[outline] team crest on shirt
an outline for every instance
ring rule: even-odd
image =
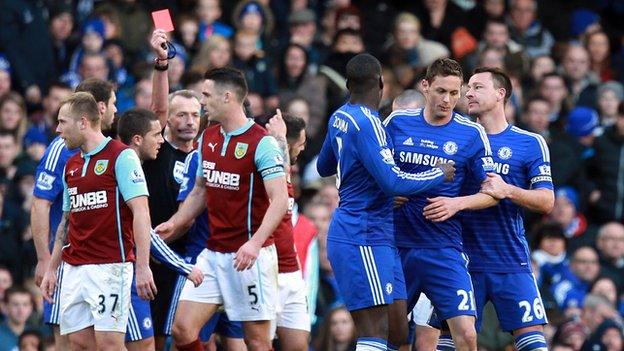
[[[501,147],[498,151],[498,157],[504,160],[509,159],[512,155],[512,151],[509,147],[505,146],[503,147]]]
[[[455,142],[451,141],[446,141],[443,146],[443,150],[446,154],[450,155],[454,155],[457,152],[458,148],[457,144]]]
[[[248,144],[246,143],[237,142],[234,152],[234,156],[238,159],[240,159],[244,157],[245,156],[248,149]]]
[[[152,323],[151,318],[148,317],[144,318],[144,319],[142,323],[144,329],[151,329],[152,327]]]
[[[94,168],[94,172],[96,175],[100,175],[104,173],[106,171],[108,164],[108,160],[97,160],[95,165]]]
[[[392,283],[387,283],[385,287],[385,288],[387,295],[388,295],[392,294],[393,290],[393,286]]]

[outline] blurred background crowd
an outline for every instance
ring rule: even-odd
[[[0,0],[0,350],[38,350],[32,345],[48,345],[49,332],[41,323],[41,296],[32,281],[36,258],[29,222],[35,168],[54,134],[58,104],[83,79],[95,77],[115,82],[119,114],[133,107],[150,108],[154,59],[148,43],[153,28],[150,11],[169,8],[176,28],[169,34],[177,55],[169,64],[168,74],[171,90],[186,89],[200,91],[203,72],[213,67],[233,66],[243,71],[249,84],[251,108],[255,116],[271,113],[278,108],[307,120],[307,146],[294,170],[299,219],[294,235],[308,284],[314,324],[311,348],[318,350],[353,350],[355,333],[350,316],[343,307],[324,248],[329,220],[339,200],[334,182],[318,177],[314,162],[324,139],[328,115],[346,100],[345,63],[356,54],[367,51],[379,58],[383,65],[384,93],[380,110],[382,117],[390,114],[393,99],[409,88],[417,91],[425,68],[438,57],[452,57],[463,65],[467,77],[476,66],[502,66],[511,77],[514,91],[506,110],[509,122],[544,136],[550,149],[556,194],[555,208],[548,217],[526,214],[526,237],[533,250],[534,266],[550,323],[545,333],[553,351],[578,350],[599,340],[611,351],[623,350],[622,321],[624,313],[624,19],[624,0],[424,0],[420,1],[360,0],[108,0]],[[483,350],[512,349],[513,339],[498,329],[495,315],[486,308],[486,321],[478,343]],[[467,113],[464,98],[457,106],[458,113]]]

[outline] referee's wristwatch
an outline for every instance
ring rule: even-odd
[[[168,59],[161,59],[157,57],[154,61],[154,69],[160,71],[166,71],[168,68]],[[164,65],[163,63],[164,61]]]

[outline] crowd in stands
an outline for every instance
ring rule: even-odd
[[[624,284],[624,44],[624,2],[616,0],[426,0],[418,1],[364,0],[105,0],[10,0],[0,6],[0,350],[52,350],[49,330],[41,322],[42,296],[32,280],[37,258],[29,225],[35,168],[54,135],[59,102],[71,93],[81,80],[92,77],[109,80],[116,85],[118,115],[133,107],[150,108],[154,59],[148,43],[153,29],[150,11],[169,8],[176,28],[169,36],[177,54],[168,64],[169,90],[189,89],[200,92],[205,70],[229,65],[243,71],[251,92],[248,97],[254,117],[274,113],[276,107],[307,120],[307,145],[292,173],[302,227],[294,232],[298,251],[305,252],[304,271],[308,285],[314,325],[310,347],[316,350],[340,351],[354,349],[354,325],[342,303],[324,247],[330,218],[340,199],[333,181],[319,177],[314,162],[324,140],[328,116],[346,100],[345,65],[357,53],[370,52],[382,61],[384,85],[380,116],[390,115],[393,99],[408,89],[418,90],[426,66],[439,57],[452,57],[461,63],[466,77],[478,66],[502,67],[512,78],[513,93],[505,111],[508,122],[544,136],[549,146],[556,197],[554,211],[543,218],[527,212],[525,222],[527,240],[531,243],[534,270],[549,320],[545,333],[553,351],[589,349],[598,342],[612,351],[623,350]],[[487,309],[479,343],[482,350],[510,349],[514,339],[499,330],[494,312]],[[466,115],[466,100],[462,97],[456,111]],[[317,232],[313,239],[296,237],[311,232]]]

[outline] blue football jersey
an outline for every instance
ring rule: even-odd
[[[63,139],[57,136],[47,147],[44,154],[37,167],[35,177],[36,181],[33,193],[37,198],[44,199],[52,202],[50,209],[50,237],[49,249],[52,250],[57,227],[60,222],[63,212],[62,208],[63,198],[63,173],[67,160],[80,150],[78,149],[68,150]]]
[[[447,124],[437,126],[429,124],[424,118],[423,109],[397,110],[383,122],[394,145],[394,157],[398,166],[407,172],[421,172],[441,162],[453,161],[456,169],[454,181],[409,197],[409,201],[395,211],[394,221],[396,243],[397,247],[414,248],[435,248],[452,247],[462,250],[461,222],[457,214],[445,221],[437,223],[426,219],[423,214],[423,208],[430,203],[426,199],[439,196],[456,197],[460,194],[463,183],[469,180],[479,184],[486,178],[486,174],[492,167],[491,149],[484,129],[478,124],[456,113]]]
[[[432,166],[426,167],[422,173],[415,174],[403,172],[394,162],[392,148],[383,126],[376,113],[363,106],[347,103],[332,114],[328,123],[328,131],[317,162],[317,168],[321,176],[336,175],[340,199],[340,203],[333,216],[328,236],[329,240],[360,245],[394,245],[393,230],[392,196],[414,194],[437,186],[443,182],[444,178],[442,170]]]
[[[187,259],[194,263],[194,261],[201,251],[206,248],[206,245],[209,234],[209,230],[207,212],[205,211],[197,217],[193,225],[189,230],[187,234],[187,240],[186,251]],[[197,150],[194,150],[188,154],[185,160],[185,165],[182,177],[182,181],[177,199],[178,202],[183,202],[191,192],[195,184],[198,164],[199,154]]]
[[[508,199],[503,199],[498,205],[482,210],[465,212],[462,217],[462,225],[465,251],[469,255],[470,261],[469,269],[473,271],[506,273],[519,272],[531,272],[529,248],[525,236],[525,230],[523,224],[522,208]],[[540,135],[528,132],[515,126],[510,126],[502,132],[494,135],[488,135],[492,147],[495,172],[501,176],[506,183],[525,189],[536,189],[540,188],[553,189],[551,173],[549,152],[546,142]],[[463,191],[467,194],[479,191],[481,185],[476,182],[467,182]]]

